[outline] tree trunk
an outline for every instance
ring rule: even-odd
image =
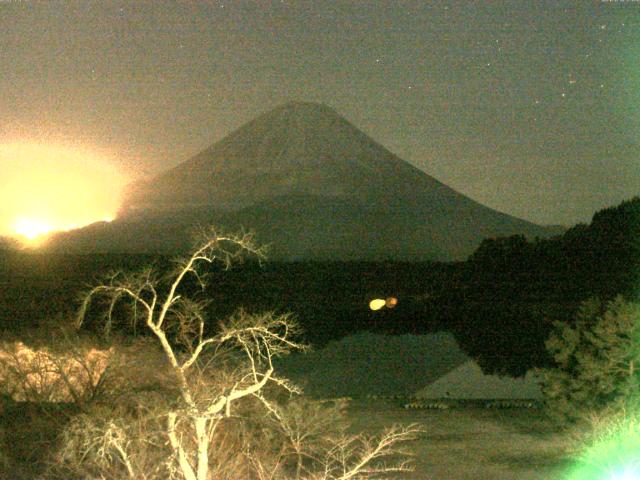
[[[209,468],[208,463],[208,454],[209,438],[207,434],[207,419],[202,417],[195,417],[194,422],[196,431],[197,443],[197,480],[207,480],[208,472]]]
[[[189,462],[176,433],[175,429],[176,425],[177,415],[175,412],[169,412],[167,419],[167,432],[171,446],[177,458],[181,470],[186,480],[198,480],[194,471]]]

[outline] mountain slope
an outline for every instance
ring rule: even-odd
[[[309,103],[293,102],[277,108],[248,123],[219,142],[187,161],[152,179],[133,186],[125,202],[124,212],[185,208],[212,205],[219,209],[236,209],[254,204],[262,200],[292,193],[303,193],[330,197],[347,196],[364,203],[385,203],[397,201],[398,196],[409,197],[415,193],[416,182],[420,184],[419,190],[434,201],[459,195],[452,190],[400,159],[368,137],[327,106]]]
[[[111,224],[99,225],[57,236],[51,243],[51,248],[78,251],[174,251],[184,245],[190,225],[213,223],[232,229],[242,226],[256,230],[261,241],[273,243],[272,258],[397,259],[460,259],[470,254],[483,238],[520,233],[530,237],[550,235],[550,230],[490,209],[457,192],[401,159],[368,137],[329,107],[311,103],[294,102],[279,107],[258,117],[191,159],[147,181],[134,184],[129,190],[118,219]]]

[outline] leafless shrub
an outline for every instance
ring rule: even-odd
[[[170,452],[163,437],[161,407],[150,410],[140,409],[136,412],[128,411],[126,406],[119,406],[115,409],[105,405],[93,405],[90,409],[74,417],[62,433],[61,445],[48,471],[48,478],[118,479],[129,478],[143,479],[182,478],[170,475],[171,469],[166,465]]]
[[[416,439],[422,431],[416,423],[405,427],[395,426],[388,429],[377,436],[368,436],[361,434],[347,434],[349,424],[346,420],[346,400],[318,401],[299,398],[284,405],[272,417],[274,428],[282,437],[277,455],[273,452],[265,458],[261,458],[256,454],[247,452],[259,480],[278,479],[335,480],[385,478],[412,471],[411,453],[406,447],[406,443]]]
[[[5,342],[0,345],[0,383],[3,393],[10,395],[16,401],[47,402],[72,402],[81,407],[100,394],[103,388],[112,351],[108,349],[103,350],[64,339],[61,343],[67,347],[64,352],[53,351],[47,347],[33,348],[20,341],[12,342]]]
[[[410,457],[411,453],[403,444],[416,439],[421,430],[417,425],[413,424],[405,427],[393,426],[378,436],[368,437],[361,435],[344,436],[336,439],[333,446],[327,453],[325,458],[322,472],[308,478],[315,480],[337,480],[360,479],[387,478],[391,475],[412,471]]]

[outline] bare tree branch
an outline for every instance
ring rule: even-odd
[[[301,393],[299,388],[275,374],[273,358],[306,348],[294,338],[302,332],[290,315],[277,315],[272,312],[255,315],[239,310],[225,321],[219,323],[217,334],[207,337],[204,333],[206,303],[185,297],[183,282],[190,276],[201,288],[205,288],[205,276],[199,267],[219,261],[226,268],[246,254],[262,259],[265,252],[256,246],[252,234],[222,235],[211,229],[201,231],[200,240],[189,256],[176,262],[174,269],[168,277],[159,278],[149,269],[134,274],[114,273],[101,284],[90,289],[83,299],[75,325],[82,326],[93,299],[106,299],[105,333],[110,332],[116,307],[121,302],[130,302],[134,308],[134,327],[137,320],[137,308],[142,309],[146,326],[159,343],[180,394],[165,413],[164,438],[173,458],[166,468],[173,469],[185,480],[207,480],[211,476],[210,449],[219,425],[240,417],[235,413],[240,405],[254,403],[264,409],[288,440],[277,454],[277,458],[267,465],[256,455],[247,451],[246,456],[254,466],[254,472],[262,478],[281,478],[285,468],[291,468],[291,458],[295,459],[295,479],[316,478],[326,480],[347,480],[380,476],[390,473],[408,471],[411,466],[403,459],[394,463],[385,463],[403,453],[397,446],[411,439],[419,432],[416,426],[390,429],[377,439],[355,436],[327,436],[320,433],[329,423],[324,418],[317,429],[308,426],[303,430],[305,411],[292,418],[276,402],[268,399],[267,394],[272,387],[289,395]],[[137,470],[132,462],[126,463],[132,456],[128,449],[132,447],[124,441],[110,444],[123,462],[130,477]],[[209,376],[218,374],[218,382],[214,389]],[[308,442],[318,442],[315,447],[306,446]],[[314,477],[312,472],[322,472],[320,477]]]

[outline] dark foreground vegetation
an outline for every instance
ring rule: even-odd
[[[520,236],[486,240],[466,262],[450,263],[362,262],[322,262],[260,263],[251,259],[228,270],[220,265],[211,265],[206,273],[215,279],[200,296],[208,301],[202,305],[211,321],[205,324],[204,338],[220,334],[219,321],[243,308],[247,313],[271,311],[274,318],[292,311],[304,334],[300,341],[319,347],[332,340],[363,330],[389,334],[424,333],[445,330],[453,332],[464,350],[478,361],[485,371],[520,376],[533,367],[550,367],[558,353],[575,347],[571,345],[544,345],[561,323],[571,332],[588,331],[592,325],[604,325],[609,319],[632,317],[606,311],[629,309],[621,302],[638,300],[640,256],[640,198],[597,213],[590,225],[579,225],[552,239],[529,241]],[[31,343],[43,342],[43,331],[48,344],[59,342],[62,349],[69,338],[51,338],[50,324],[73,318],[82,300],[78,295],[109,271],[135,271],[150,266],[159,272],[159,286],[176,267],[171,258],[145,255],[47,255],[6,248],[0,250],[0,325],[3,340],[19,339]],[[3,405],[4,445],[15,445],[0,460],[20,479],[20,467],[31,473],[38,445],[44,450],[59,441],[61,430],[86,431],[88,425],[68,425],[85,406],[77,404],[17,403],[5,397]],[[124,335],[125,343],[151,334],[131,320],[137,313],[128,306],[119,304],[112,311],[110,327]],[[83,327],[88,334],[104,332],[104,302],[86,309]],[[373,312],[367,307],[370,299],[397,297],[397,306]],[[194,276],[184,279],[182,296],[197,294],[199,285]],[[612,390],[612,395],[634,388],[635,374],[633,359],[623,388]],[[630,320],[617,331],[606,331],[613,337],[630,329],[634,322]],[[575,400],[556,396],[556,403],[570,409]],[[180,334],[179,330],[167,333],[176,341]],[[591,314],[584,305],[599,305]]]

